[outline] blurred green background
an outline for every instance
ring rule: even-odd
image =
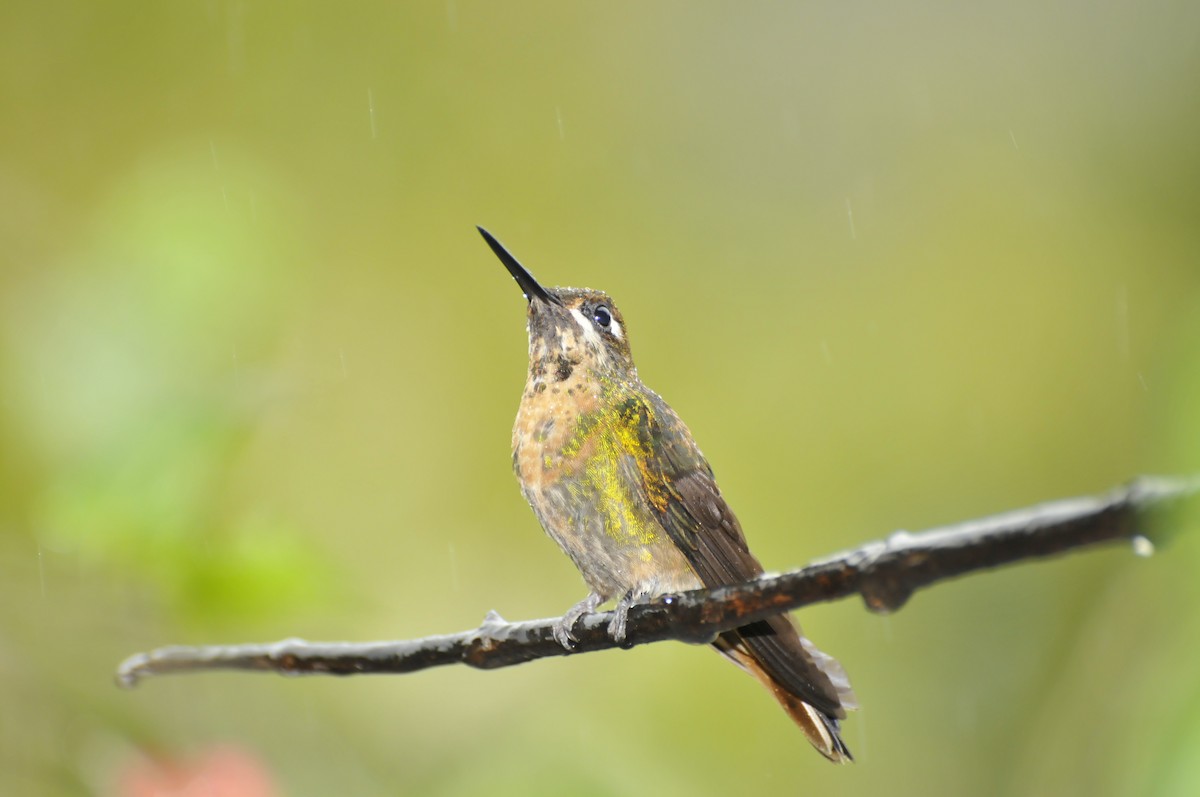
[[[282,3],[15,3],[0,10],[0,794],[141,795],[242,766],[224,794],[1196,794],[1200,789],[1200,540],[1195,528],[1149,560],[1116,548],[969,578],[921,592],[900,614],[879,618],[852,600],[801,612],[808,634],[847,666],[864,707],[845,728],[857,765],[828,766],[756,684],[705,650],[668,644],[481,673],[459,667],[389,678],[290,680],[246,673],[167,678],[119,692],[111,672],[125,655],[167,643],[410,637],[473,628],[491,608],[514,620],[558,614],[584,594],[578,574],[539,529],[510,474],[509,435],[526,368],[522,297],[473,228],[487,225],[545,282],[609,290],[627,316],[641,375],[687,419],[766,566],[781,570],[902,528],[913,530],[1112,486],[1138,473],[1195,471],[1200,433],[1200,5],[1193,2],[827,4]]]

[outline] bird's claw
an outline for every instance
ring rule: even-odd
[[[573,649],[574,643],[578,640],[572,631],[574,624],[578,617],[573,617],[565,616],[558,621],[554,626],[552,630],[553,637],[560,646],[567,650]]]
[[[593,612],[604,600],[603,596],[593,593],[569,610],[552,628],[553,639],[566,650],[573,650],[578,639],[573,630],[576,623],[583,615]],[[626,641],[627,619],[630,608],[637,603],[642,596],[636,595],[631,591],[624,594],[614,608],[612,617],[607,626],[607,633],[617,644],[622,644]]]
[[[626,627],[629,610],[637,602],[638,597],[631,591],[626,593],[614,607],[613,616],[608,625],[607,632],[612,639],[619,644],[623,644],[626,639]]]
[[[558,644],[566,650],[573,650],[574,644],[579,639],[573,632],[574,624],[585,614],[592,613],[603,600],[601,596],[595,593],[591,593],[584,599],[567,611],[564,615],[554,626],[552,630],[553,637]]]
[[[626,628],[627,612],[614,611],[614,616],[610,621],[607,628],[608,635],[619,644],[624,642],[626,635]]]

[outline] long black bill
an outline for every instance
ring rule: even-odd
[[[558,300],[539,284],[536,280],[502,244],[484,228],[477,226],[478,230],[492,250],[502,262],[521,288],[527,300],[531,302],[536,298],[541,301],[558,305]]]

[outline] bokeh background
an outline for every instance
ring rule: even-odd
[[[606,288],[624,309],[642,376],[688,420],[766,566],[781,570],[902,528],[913,530],[1117,485],[1138,473],[1195,471],[1200,430],[1200,5],[1193,2],[810,4],[298,3],[222,0],[199,3],[17,3],[0,10],[0,794],[13,795],[174,795],[206,778],[212,794],[1193,794],[1200,792],[1199,528],[1147,560],[1115,548],[968,578],[926,591],[889,618],[847,600],[800,613],[808,634],[848,667],[864,707],[845,728],[857,765],[826,765],[758,685],[703,649],[666,644],[482,673],[458,667],[400,677],[290,680],[248,673],[166,678],[120,692],[111,673],[125,655],[167,643],[401,638],[473,628],[490,608],[513,620],[556,615],[584,594],[578,575],[538,528],[510,473],[509,434],[524,376],[523,299],[473,228],[487,225],[545,282]]]

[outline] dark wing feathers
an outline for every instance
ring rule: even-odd
[[[664,529],[682,551],[705,586],[714,587],[747,581],[763,574],[763,568],[749,550],[739,523],[720,493],[711,470],[681,420],[661,398],[651,392],[641,413],[639,433],[646,449],[653,453],[643,475],[649,483],[642,486],[655,508]],[[845,715],[837,686],[805,648],[794,625],[786,616],[776,616],[721,636],[725,644],[742,645],[779,685],[832,718]]]

